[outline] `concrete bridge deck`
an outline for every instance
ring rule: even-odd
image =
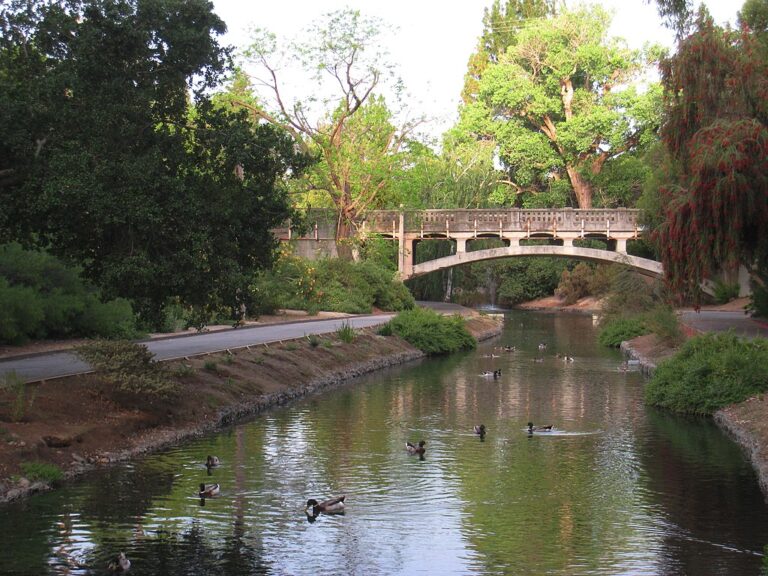
[[[566,208],[562,209],[475,209],[449,210],[391,210],[371,211],[354,224],[360,236],[375,234],[398,241],[399,247],[398,269],[403,280],[440,269],[475,261],[505,257],[546,255],[625,263],[646,274],[659,275],[663,273],[660,262],[627,255],[627,242],[639,238],[643,228],[639,222],[641,211],[636,209],[593,209],[585,210]],[[333,211],[312,211],[308,216],[310,227],[309,233],[298,237],[292,233],[290,225],[274,231],[279,239],[298,243],[332,241],[335,237],[336,223]],[[417,242],[430,239],[443,239],[455,242],[455,255],[415,265],[413,257]],[[506,247],[477,251],[467,251],[467,244],[472,240],[494,238],[502,241]],[[608,250],[580,248],[574,242],[586,239],[601,239],[607,241]],[[525,240],[548,240],[548,246],[524,246]]]

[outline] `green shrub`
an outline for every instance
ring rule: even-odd
[[[391,336],[394,334],[391,322],[387,322],[381,326],[380,327],[377,331],[377,334],[383,336]]]
[[[719,304],[724,304],[738,298],[740,290],[738,282],[733,283],[725,282],[719,279],[714,284],[713,290],[715,302]]]
[[[83,335],[111,339],[132,339],[140,337],[142,333],[137,329],[136,319],[130,303],[124,299],[120,298],[106,302],[99,301],[95,296],[91,296],[87,300],[85,309],[78,323],[79,332]]]
[[[134,338],[139,335],[133,310],[128,302],[120,299],[102,303],[96,290],[82,281],[78,269],[70,267],[47,253],[22,249],[18,244],[0,245],[0,342],[21,343],[30,338],[89,336],[109,338]]]
[[[14,371],[11,371],[4,376],[2,387],[7,390],[13,395],[13,399],[11,407],[11,419],[14,423],[22,421],[33,404],[35,396],[34,391],[31,392],[25,380]]]
[[[684,335],[675,312],[671,307],[663,305],[659,305],[644,315],[646,326],[664,343],[669,346],[674,347],[680,345],[684,340]]]
[[[768,339],[743,340],[732,333],[699,335],[685,343],[678,354],[658,366],[652,378],[646,386],[645,397],[647,403],[679,412],[709,415],[722,407],[745,400],[753,395],[768,390]]]
[[[347,343],[353,342],[356,336],[356,333],[349,323],[345,322],[338,330],[337,328],[336,334],[341,341]]]
[[[392,331],[427,354],[444,354],[467,348],[471,349],[476,347],[476,340],[467,330],[463,319],[459,316],[442,316],[431,310],[422,308],[415,309],[401,312],[390,321]]]
[[[210,360],[208,360],[204,362],[204,369],[205,369],[212,372],[218,372],[218,366],[217,362]]]
[[[320,343],[320,339],[318,335],[314,334],[308,334],[310,335],[305,335],[306,338],[310,346],[310,347],[314,348],[318,347]]]
[[[619,318],[607,321],[601,328],[599,333],[598,340],[602,345],[610,347],[619,347],[622,341],[628,340],[648,333],[651,331],[643,318],[637,316],[631,317]]]
[[[30,336],[36,336],[42,333],[43,329],[44,314],[42,302],[37,293],[31,288],[20,286],[10,286],[6,280],[0,277],[0,342],[15,344],[22,344],[28,340]]]
[[[59,481],[63,479],[63,472],[57,465],[43,462],[23,462],[19,465],[25,477],[32,481],[41,481],[51,484]]]
[[[165,398],[170,396],[176,392],[177,386],[168,378],[168,374],[164,365],[153,360],[154,356],[145,346],[127,341],[121,341],[96,340],[91,343],[76,348],[77,354],[85,361],[89,363],[103,380],[115,386],[120,390],[131,394]]]

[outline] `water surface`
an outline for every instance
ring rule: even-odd
[[[10,551],[0,568],[1,574],[103,574],[110,559],[123,550],[132,561],[131,574],[362,574],[427,574],[616,575],[759,574],[763,546],[768,543],[768,511],[754,474],[739,448],[707,420],[687,419],[647,409],[642,402],[643,377],[637,372],[619,372],[620,355],[596,346],[591,318],[585,316],[515,313],[508,316],[504,334],[472,352],[384,371],[344,387],[269,413],[225,431],[128,464],[101,471],[63,489],[0,508],[0,535]],[[322,499],[346,493],[347,513],[308,519],[302,508],[308,498]],[[196,495],[200,481],[221,483],[221,495],[202,504]],[[404,442],[427,441],[425,459],[407,455]],[[555,425],[554,433],[527,435],[526,422]],[[204,464],[207,454],[217,454],[223,463],[208,476]],[[484,441],[472,433],[474,425],[483,423],[489,431]],[[484,371],[503,370],[499,379],[480,376]],[[573,362],[562,361],[556,354],[573,356]],[[515,345],[515,353],[497,348]]]

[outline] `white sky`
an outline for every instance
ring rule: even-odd
[[[248,28],[255,26],[268,29],[280,38],[291,38],[326,13],[347,7],[358,9],[365,15],[378,17],[397,29],[397,35],[388,39],[386,46],[411,97],[406,101],[413,114],[436,118],[426,130],[436,138],[455,121],[468,58],[474,49],[482,29],[483,8],[492,5],[492,0],[461,0],[453,2],[442,0],[359,0],[355,1],[333,0],[213,0],[215,11],[227,24],[229,31],[224,41],[240,49],[248,44]],[[656,42],[671,47],[673,43],[673,34],[662,27],[657,15],[655,2],[649,5],[645,0],[600,0],[595,2],[614,12],[612,34],[625,38],[632,47],[640,48],[645,42]],[[705,3],[718,24],[735,23],[736,13],[742,5],[742,0],[710,0]],[[575,5],[575,1],[568,1],[569,6]]]

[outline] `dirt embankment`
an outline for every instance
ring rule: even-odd
[[[162,402],[122,395],[93,374],[64,378],[27,385],[21,389],[0,391],[0,501],[13,499],[46,488],[46,484],[23,478],[22,465],[27,462],[55,463],[70,478],[102,465],[127,459],[210,431],[266,409],[341,383],[357,376],[385,367],[421,358],[424,354],[398,337],[378,336],[374,328],[358,331],[354,340],[347,344],[334,334],[256,346],[227,353],[191,357],[187,360],[167,363],[181,391],[172,401]],[[467,319],[467,328],[480,340],[501,333],[500,320],[475,314]]]

